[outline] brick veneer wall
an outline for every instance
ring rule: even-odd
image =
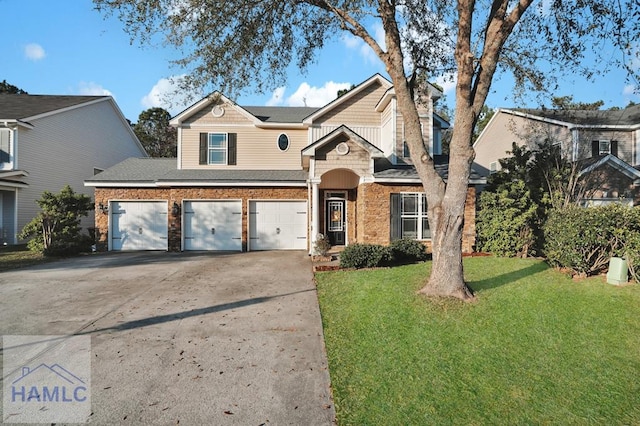
[[[207,200],[242,199],[242,241],[243,249],[246,250],[248,238],[248,200],[307,200],[307,188],[253,188],[218,187],[214,188],[95,188],[95,202],[96,206],[101,203],[105,205],[110,201],[133,201],[137,200],[160,201],[168,201],[168,246],[170,251],[180,251],[182,235],[181,228],[181,216],[173,217],[171,211],[174,202],[181,206],[183,200]],[[108,215],[104,214],[97,208],[95,213],[96,243],[98,251],[106,251],[108,247]]]
[[[424,192],[423,186],[417,185],[413,186],[401,185],[390,185],[371,183],[373,184],[361,184],[358,188],[356,225],[357,229],[357,242],[380,244],[386,245],[390,243],[390,194],[405,192]],[[475,217],[476,191],[474,187],[469,187],[467,194],[463,231],[463,239],[462,248],[464,253],[472,253],[475,243]],[[432,249],[429,241],[425,241],[428,250]]]

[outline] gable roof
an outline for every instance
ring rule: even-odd
[[[629,178],[640,182],[640,171],[639,171],[626,162],[611,154],[593,157],[584,162],[584,168],[580,171],[579,176],[582,176],[593,171],[598,168],[606,164],[623,174]]]
[[[314,107],[295,107],[273,106],[244,106],[243,108],[262,122],[277,123],[299,123],[303,121],[303,119],[317,111],[320,108]]]
[[[302,149],[302,155],[314,156],[317,149],[325,145],[340,135],[346,135],[351,140],[355,142],[364,149],[370,153],[372,158],[384,158],[384,152],[374,145],[369,142],[345,125],[342,125],[335,129],[315,142]]]
[[[571,125],[585,127],[609,127],[613,126],[618,127],[640,127],[640,105],[636,105],[620,110],[563,110],[541,109],[500,109],[506,113],[531,118],[538,118],[550,122],[571,127]]]
[[[368,79],[358,85],[343,95],[335,99],[331,102],[319,109],[314,113],[305,118],[304,123],[307,124],[311,124],[313,120],[323,115],[332,109],[344,103],[364,90],[374,83],[377,83],[388,89],[392,87],[392,83],[388,80],[377,73]]]
[[[27,121],[49,113],[52,113],[78,106],[88,103],[109,100],[110,96],[88,96],[58,95],[36,95],[14,94],[0,94],[0,121],[9,120]]]

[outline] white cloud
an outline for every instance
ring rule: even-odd
[[[146,109],[156,107],[160,107],[170,112],[171,115],[175,115],[189,105],[195,100],[197,100],[202,96],[195,94],[186,92],[180,88],[180,81],[186,75],[179,75],[168,78],[161,78],[152,88],[148,94],[141,99],[141,105]]]
[[[271,97],[267,102],[266,105],[269,106],[277,106],[282,104],[284,100],[284,94],[286,89],[287,88],[283,86],[275,89]]]
[[[91,96],[113,96],[113,93],[94,82],[85,82],[83,81],[78,84],[78,94],[82,95]]]
[[[277,88],[269,102],[277,96],[282,100],[277,104],[289,106],[298,106],[321,107],[336,99],[338,90],[348,89],[351,87],[351,83],[338,83],[331,81],[325,83],[322,87],[311,86],[305,82],[300,84],[297,90],[290,96],[283,100],[285,88]],[[271,104],[267,103],[267,105],[277,105]]]
[[[24,53],[26,58],[33,61],[37,61],[43,59],[46,55],[45,51],[43,47],[36,43],[31,43],[26,45],[24,49]]]
[[[376,64],[380,63],[380,59],[378,57],[368,44],[367,44],[361,39],[357,37],[349,35],[342,36],[342,41],[346,48],[357,51],[365,60],[368,64]],[[373,28],[369,30],[371,34],[383,51],[386,50],[385,35],[384,29],[380,23],[376,23]]]
[[[452,73],[446,75],[440,76],[435,79],[435,83],[443,89],[443,94],[448,94],[454,92],[456,87],[457,81],[457,74]]]

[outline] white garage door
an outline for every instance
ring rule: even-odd
[[[185,201],[183,206],[184,212],[184,250],[223,250],[242,251],[242,201],[238,200],[218,201]]]
[[[161,201],[157,202],[123,201],[113,201],[110,209],[111,219],[111,249],[116,251],[135,250],[168,250],[168,240],[167,235],[168,231],[167,202]]]
[[[297,249],[303,250],[307,249],[307,201],[251,201],[249,215],[250,250]]]

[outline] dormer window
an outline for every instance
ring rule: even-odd
[[[278,145],[279,150],[284,152],[288,150],[290,143],[289,144],[289,139],[287,135],[283,133],[279,135],[277,143]]]

